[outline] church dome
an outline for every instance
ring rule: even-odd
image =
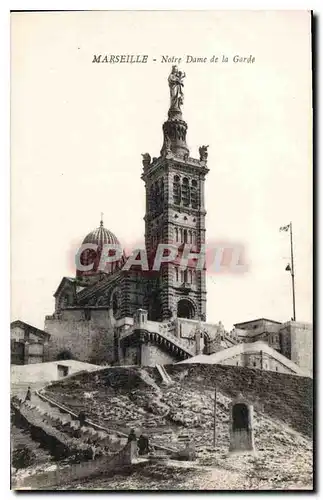
[[[83,240],[82,245],[92,244],[97,246],[96,250],[92,249],[87,249],[85,248],[80,257],[80,263],[85,266],[93,264],[92,269],[88,271],[85,271],[78,269],[76,273],[78,277],[85,276],[90,276],[97,275],[101,273],[110,274],[121,268],[124,262],[124,255],[122,255],[120,259],[107,263],[104,268],[98,269],[102,266],[101,259],[102,251],[105,245],[116,245],[121,247],[120,243],[116,236],[110,231],[104,227],[102,219],[100,222],[100,226],[89,233]],[[115,250],[110,249],[109,252],[109,256],[113,256],[115,254]]]
[[[89,233],[84,239],[82,244],[87,244],[87,243],[99,245],[97,246],[101,247],[105,244],[111,244],[120,245],[119,241],[115,235],[110,231],[103,226],[103,222],[101,219],[100,226]]]

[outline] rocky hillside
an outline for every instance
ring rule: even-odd
[[[197,451],[199,466],[215,467],[240,474],[251,484],[255,480],[259,489],[271,481],[276,488],[299,484],[306,487],[311,483],[312,467],[311,421],[312,417],[312,380],[304,378],[236,367],[201,365],[171,365],[166,368],[173,381],[172,385],[164,386],[157,371],[153,368],[120,367],[108,368],[96,373],[84,373],[52,385],[46,391],[48,396],[77,412],[83,410],[89,419],[108,428],[126,433],[132,428],[149,435],[153,443],[174,450],[180,450],[183,446],[178,437],[184,433],[188,434]],[[255,440],[257,455],[240,459],[228,454],[229,438],[229,404],[232,398],[241,392],[255,407],[254,418]],[[213,432],[214,386],[217,386],[216,449],[212,448]]]
[[[214,387],[218,390],[218,416],[220,421],[222,417],[227,418],[225,401],[241,393],[253,405],[258,413],[284,424],[306,436],[312,436],[312,427],[313,409],[312,405],[313,387],[311,379],[297,376],[230,366],[210,365],[182,365],[167,365],[167,371],[174,383],[169,386],[163,386],[159,374],[155,368],[120,367],[110,368],[94,373],[82,373],[66,380],[52,384],[47,390],[53,397],[77,412],[86,409],[87,414],[97,422],[114,428],[127,429],[132,426],[157,427],[170,425],[199,428],[208,428],[212,426]]]
[[[215,365],[168,365],[167,370],[170,376],[179,383],[183,380],[196,390],[200,387],[211,388],[216,387],[223,393],[232,398],[240,393],[261,412],[270,417],[286,424],[297,431],[307,436],[312,436],[313,430],[312,422],[313,418],[313,379],[299,376],[239,367]]]

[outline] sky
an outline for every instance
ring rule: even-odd
[[[208,173],[205,185],[207,242],[236,242],[244,247],[249,269],[244,273],[207,274],[207,321],[222,322],[229,331],[235,323],[262,317],[288,322],[292,315],[291,276],[285,269],[290,260],[289,233],[279,232],[280,226],[293,222],[297,321],[312,321],[312,121],[310,13],[303,11],[263,11],[107,12],[76,12],[11,13],[11,246],[12,316],[43,329],[45,316],[55,311],[53,295],[62,277],[75,275],[74,253],[86,234],[98,226],[103,211],[105,225],[127,247],[143,239],[145,200],[141,154],[147,152],[157,157],[162,145],[162,124],[167,118],[169,95],[167,79],[173,63],[161,63],[162,56],[181,57],[180,69],[185,72],[183,117],[188,124],[187,141],[191,156],[197,158],[199,145],[209,144]],[[94,54],[147,54],[148,64],[92,64]],[[255,57],[254,63],[233,63],[234,55]],[[186,56],[207,57],[208,63],[186,63]],[[213,55],[228,58],[228,63],[209,63]]]

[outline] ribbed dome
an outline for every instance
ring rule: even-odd
[[[106,274],[110,274],[121,268],[125,259],[123,253],[121,258],[115,261],[107,262],[104,268],[100,266],[99,270],[101,255],[105,245],[116,245],[120,246],[119,240],[117,238],[114,234],[103,226],[103,222],[101,219],[100,226],[89,233],[83,240],[82,245],[93,244],[98,247],[95,249],[84,249],[80,257],[80,263],[85,266],[93,264],[91,270],[85,271],[77,269],[76,274],[78,277],[85,276],[92,276],[102,272]],[[108,255],[111,256],[115,255],[116,250],[111,249]]]
[[[100,222],[100,227],[97,228],[92,231],[84,238],[83,243],[84,244],[88,243],[95,244],[101,247],[105,244],[114,244],[118,245],[120,244],[117,238],[112,232],[107,229],[103,227],[103,221]]]

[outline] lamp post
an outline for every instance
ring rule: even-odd
[[[291,269],[292,285],[293,305],[293,321],[296,321],[296,315],[295,296],[295,289],[294,270],[294,265],[293,250],[293,246],[292,227],[292,222],[290,222],[290,234],[291,254]]]
[[[286,266],[285,270],[290,272],[291,273],[292,283],[292,288],[293,310],[293,315],[292,320],[296,322],[296,315],[295,294],[295,280],[294,265],[293,244],[292,223],[291,221],[287,226],[284,226],[280,227],[280,231],[288,231],[289,229],[290,235],[290,239],[291,263]]]

